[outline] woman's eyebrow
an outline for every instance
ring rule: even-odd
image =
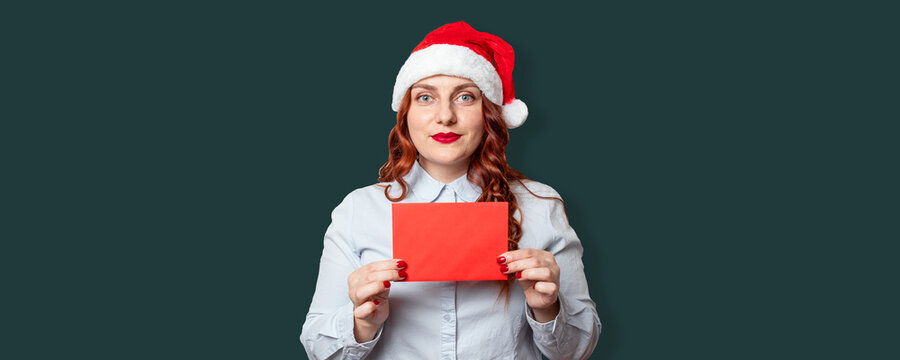
[[[431,85],[425,84],[416,84],[411,87],[414,88],[423,88],[427,90],[435,91],[438,89],[437,88]],[[461,84],[456,86],[453,91],[454,92],[470,87],[475,87],[475,84],[469,83],[465,84]]]
[[[475,87],[475,85],[471,83],[466,83],[468,84],[463,84],[459,85],[454,88],[454,92],[470,87]]]
[[[435,91],[436,89],[436,87],[430,85],[424,84],[416,84],[411,87],[413,88],[423,88],[427,90]]]

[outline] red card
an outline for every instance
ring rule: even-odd
[[[407,261],[407,281],[460,281],[483,280],[506,280],[508,276],[501,272],[495,258],[508,250],[508,202],[475,202],[472,203],[392,203],[393,243],[393,257]]]

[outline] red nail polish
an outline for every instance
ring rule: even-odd
[[[507,259],[503,256],[501,256],[497,258],[497,262],[500,264],[504,263],[506,260]]]
[[[376,305],[379,305],[380,301],[379,303],[379,300],[375,300],[372,302]]]
[[[389,281],[384,281],[383,284],[385,288],[390,288],[391,284]]]
[[[407,278],[407,274],[404,270],[400,270],[399,269],[398,274],[401,279],[401,280],[405,280]]]
[[[500,268],[501,272],[507,272],[509,270],[507,265],[504,264],[503,266],[502,264]]]
[[[406,269],[408,265],[407,264],[405,261],[401,260],[398,260],[396,264],[399,269]]]
[[[521,272],[517,272],[515,277],[518,279],[520,279],[522,275],[522,273]]]

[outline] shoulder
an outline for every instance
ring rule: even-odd
[[[524,180],[521,182],[515,181],[509,185],[516,197],[519,214],[522,224],[523,237],[520,241],[520,247],[542,249],[552,252],[560,246],[558,242],[554,241],[565,228],[568,220],[565,211],[563,200],[559,192],[549,185],[534,180]]]
[[[562,200],[561,195],[552,187],[546,184],[536,181],[527,179],[520,181],[512,181],[510,184],[510,188],[519,201],[533,201],[548,200],[555,201]],[[541,199],[543,198],[556,198],[554,199]]]
[[[389,185],[393,184],[396,185],[396,183],[377,183],[355,189],[349,192],[343,199],[338,207],[354,207],[370,205],[375,205],[390,202],[385,195],[385,188]],[[390,188],[389,193],[393,195],[395,191],[400,186],[394,186]]]
[[[510,182],[510,187],[516,198],[519,209],[525,213],[542,214],[538,216],[549,216],[558,211],[557,209],[562,208],[563,204],[562,197],[554,188],[546,184],[532,180],[522,180],[521,182],[517,181]]]

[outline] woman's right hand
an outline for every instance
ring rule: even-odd
[[[372,262],[355,270],[348,277],[349,296],[354,305],[354,333],[357,343],[370,342],[375,336],[378,330],[386,320],[389,313],[388,298],[391,281],[397,281],[406,279],[405,270],[407,266],[406,262],[398,259]]]

